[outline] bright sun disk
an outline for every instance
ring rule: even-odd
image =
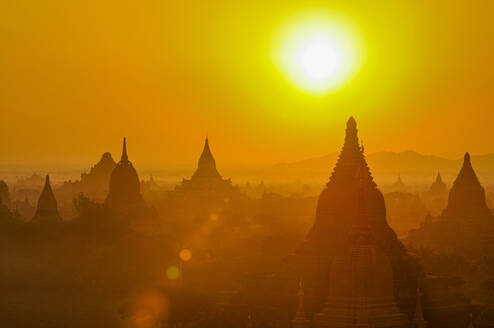
[[[357,70],[359,54],[358,45],[344,22],[337,19],[304,17],[306,18],[293,21],[283,29],[283,32],[278,41],[276,60],[278,65],[291,81],[301,89],[314,94],[323,94],[342,86],[350,79]]]

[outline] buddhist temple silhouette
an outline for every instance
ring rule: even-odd
[[[114,168],[112,172],[109,184],[109,191],[105,201],[105,206],[115,211],[119,216],[127,218],[137,219],[141,217],[148,217],[151,213],[140,192],[140,182],[137,172],[132,164],[128,159],[126,143],[126,137],[123,140],[123,148],[121,158]]]
[[[390,186],[390,190],[396,192],[402,192],[406,191],[407,187],[406,186],[402,180],[400,175],[398,175],[397,180]]]
[[[105,195],[108,191],[108,188],[111,175],[116,165],[116,163],[109,152],[105,152],[102,156],[98,163],[93,166],[88,173],[82,173],[80,181],[81,185],[81,191],[88,195],[92,195],[99,196],[104,193]]]
[[[375,243],[390,260],[394,271],[393,278],[393,290],[398,302],[400,310],[411,315],[415,298],[415,291],[417,287],[417,281],[421,273],[417,261],[408,254],[404,246],[397,238],[396,234],[389,226],[386,220],[386,212],[383,195],[377,188],[366,162],[363,147],[359,144],[356,121],[351,116],[347,123],[345,141],[337,162],[329,181],[320,195],[318,202],[315,221],[307,236],[305,241],[287,261],[288,267],[295,266],[305,282],[306,304],[306,310],[310,316],[321,311],[330,291],[329,279],[331,263],[345,245],[356,219],[360,213],[357,209],[355,196],[362,183],[364,188],[365,205],[360,211],[365,211]]]
[[[436,178],[426,193],[424,193],[422,198],[427,205],[431,213],[435,216],[439,215],[443,211],[446,206],[448,202],[448,189],[442,178],[440,172],[438,172]]]
[[[57,221],[61,220],[58,209],[57,201],[51,188],[49,175],[46,175],[45,184],[38,201],[36,211],[32,219],[34,221],[42,222],[51,221]]]
[[[374,186],[363,179],[357,194],[357,214],[349,234],[347,245],[340,249],[331,264],[329,284],[329,295],[321,311],[314,316],[312,327],[401,327],[405,328],[410,326],[407,314],[400,312],[393,291],[393,269],[390,261],[375,242],[367,217],[368,213],[365,204],[366,188]]]
[[[447,193],[447,187],[445,183],[443,181],[440,172],[438,172],[435,180],[431,185],[429,191],[428,191],[432,196],[439,197]]]
[[[473,169],[469,153],[467,152],[464,157],[463,165],[449,193],[448,204],[446,208],[442,213],[442,217],[446,219],[458,220],[474,222],[483,222],[488,221],[493,222],[494,219],[491,211],[488,207],[486,202],[485,191],[481,185]]]
[[[231,179],[223,179],[216,166],[216,162],[212,154],[209,143],[208,137],[206,137],[203,150],[198,161],[197,168],[190,179],[183,179],[182,183],[176,186],[175,191],[177,195],[195,198],[213,198],[224,199],[238,194],[238,188],[232,185]]]
[[[447,206],[437,218],[430,218],[424,221],[419,229],[416,229],[409,232],[409,240],[416,246],[428,247],[438,250],[457,250],[461,249],[466,250],[487,250],[494,251],[494,240],[490,237],[494,231],[494,216],[487,205],[485,191],[481,185],[472,166],[471,159],[468,151],[464,157],[463,165],[449,193]]]

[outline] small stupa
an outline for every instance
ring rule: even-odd
[[[430,187],[429,192],[430,195],[434,197],[439,197],[444,195],[447,194],[447,187],[445,183],[443,181],[440,172],[438,172],[438,173],[435,180]]]

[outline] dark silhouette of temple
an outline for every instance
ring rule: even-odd
[[[429,219],[423,222],[420,228],[409,232],[409,239],[414,245],[428,247],[438,250],[457,250],[484,251],[494,252],[494,241],[491,237],[494,232],[494,217],[490,209],[488,208],[484,189],[481,185],[473,169],[469,153],[465,153],[463,165],[450,191],[447,205],[439,217]]]
[[[99,201],[103,201],[106,197],[108,193],[110,177],[116,165],[114,160],[109,152],[105,152],[97,163],[91,167],[88,173],[82,173],[80,179],[74,181],[70,180],[66,182],[56,191],[71,198],[82,193],[83,194],[93,200]]]
[[[35,214],[32,219],[34,221],[44,222],[47,221],[56,221],[61,220],[58,209],[57,201],[52,190],[50,183],[49,175],[46,175],[45,184],[38,201],[37,208]]]
[[[436,180],[432,183],[428,192],[432,197],[441,197],[447,194],[447,187],[445,183],[443,181],[440,173],[439,171],[436,177]]]
[[[128,158],[126,144],[126,140],[124,137],[121,159],[116,165],[112,172],[109,184],[109,192],[105,201],[105,206],[115,211],[121,217],[137,219],[135,218],[148,217],[150,214],[150,210],[146,204],[140,192],[140,182],[137,172]]]
[[[454,182],[449,194],[448,204],[442,214],[443,219],[459,220],[464,222],[481,223],[494,223],[492,213],[488,207],[486,201],[485,192],[478,179],[473,169],[469,153],[467,152],[464,157],[464,163],[455,181]]]
[[[105,152],[102,156],[99,162],[97,163],[90,169],[89,173],[82,173],[80,181],[80,191],[87,195],[97,198],[104,197],[108,192],[108,188],[111,175],[116,165],[116,163],[109,152]]]
[[[366,213],[375,244],[390,259],[393,269],[393,291],[397,299],[400,310],[411,315],[413,307],[420,270],[416,260],[409,255],[404,247],[386,221],[386,212],[383,195],[377,188],[366,162],[363,148],[359,143],[356,122],[352,116],[347,123],[345,141],[337,162],[329,181],[319,197],[315,221],[307,236],[305,241],[297,250],[292,259],[305,283],[306,301],[306,308],[309,316],[321,311],[330,291],[329,279],[331,263],[346,245],[347,237],[350,233],[356,219],[360,214],[356,205],[356,197],[359,185],[363,185],[366,202],[364,206],[360,211]]]
[[[329,295],[321,311],[314,316],[312,327],[395,327],[409,328],[410,324],[407,315],[399,311],[393,290],[393,268],[387,256],[382,252],[381,247],[376,244],[367,217],[368,213],[365,204],[366,189],[373,185],[363,181],[357,196],[357,214],[349,234],[347,245],[339,250],[331,264],[329,283]]]
[[[439,215],[443,211],[446,206],[448,202],[448,189],[441,176],[439,172],[438,173],[435,180],[431,185],[428,191],[422,195],[422,199],[429,209],[431,215],[435,216]]]
[[[406,191],[407,187],[406,186],[402,180],[400,175],[398,175],[397,179],[390,187],[390,191],[397,192],[402,192]]]
[[[175,190],[177,194],[187,197],[200,198],[217,198],[221,199],[230,197],[238,193],[238,188],[232,185],[231,179],[223,179],[217,169],[215,160],[210,149],[208,138],[206,137],[203,150],[198,162],[197,169],[189,180],[184,178],[181,184],[176,186]]]

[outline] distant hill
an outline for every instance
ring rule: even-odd
[[[382,184],[393,183],[399,174],[406,184],[407,180],[414,184],[427,183],[431,183],[439,170],[447,182],[451,183],[457,175],[462,164],[463,158],[453,160],[431,155],[423,155],[414,151],[404,151],[402,152],[379,152],[370,154],[366,156],[367,161],[372,173],[378,182]],[[325,156],[313,158],[295,162],[287,163],[280,163],[266,169],[261,173],[267,177],[288,179],[286,178],[315,181],[326,181],[331,173],[339,153],[332,153]],[[472,163],[479,177],[485,184],[494,181],[494,154],[486,155],[472,155]]]

